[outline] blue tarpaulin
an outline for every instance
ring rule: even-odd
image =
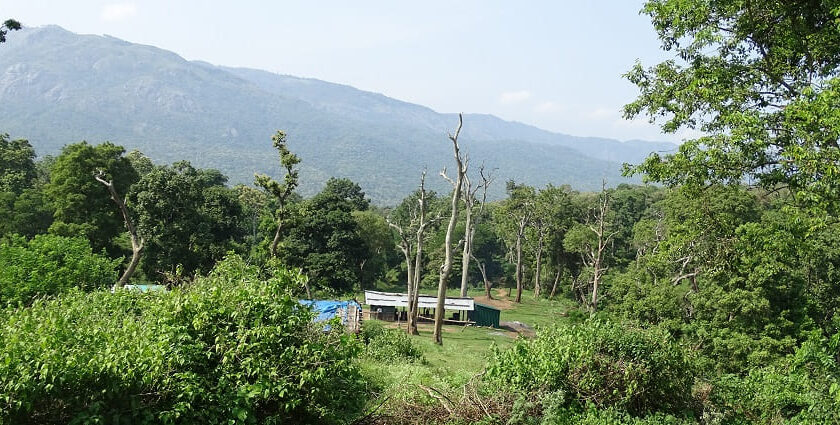
[[[318,314],[315,319],[316,322],[326,321],[336,317],[339,309],[343,309],[343,317],[341,317],[342,324],[347,324],[349,311],[349,306],[356,306],[359,311],[361,311],[361,306],[355,301],[315,300],[300,300],[299,303],[312,308],[314,312]]]

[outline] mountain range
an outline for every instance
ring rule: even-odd
[[[0,48],[0,131],[30,141],[40,155],[56,155],[63,145],[83,140],[93,143],[108,141],[141,151],[160,164],[186,159],[197,166],[217,168],[229,176],[231,183],[252,183],[254,173],[280,174],[277,152],[272,148],[271,137],[278,128],[287,132],[290,149],[301,157],[301,193],[308,196],[318,191],[329,177],[346,177],[359,183],[375,204],[394,204],[417,187],[421,170],[428,168],[432,189],[447,191],[446,183],[434,174],[452,161],[452,147],[446,135],[457,125],[457,114],[445,113],[344,85],[252,69],[221,67],[198,61],[188,61],[172,52],[107,36],[75,34],[54,25],[15,31]],[[506,179],[534,185],[568,184],[579,190],[599,189],[603,178],[611,185],[631,181],[621,176],[621,162],[637,163],[652,152],[673,151],[677,145],[661,142],[629,141],[569,136],[483,114],[465,114],[461,145],[470,158],[473,172],[480,163],[493,170],[497,181],[491,195],[502,196]]]

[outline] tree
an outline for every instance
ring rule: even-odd
[[[405,199],[391,214],[388,219],[389,225],[397,231],[398,235],[397,245],[403,253],[406,261],[407,279],[407,293],[409,298],[407,332],[414,335],[419,334],[417,327],[419,295],[419,288],[421,280],[421,272],[423,268],[423,250],[427,230],[440,220],[440,216],[429,219],[430,206],[437,199],[435,193],[426,190],[425,183],[425,169],[421,175],[419,188],[415,193]]]
[[[126,285],[133,275],[139,263],[145,242],[143,238],[138,236],[135,223],[130,214],[122,198],[117,191],[113,181],[109,181],[101,169],[94,175],[94,179],[105,186],[111,198],[117,206],[123,218],[125,226],[130,238],[132,253],[132,257],[125,271],[119,279],[116,285],[121,288]]]
[[[356,223],[359,236],[363,243],[364,255],[357,259],[360,276],[359,286],[363,291],[367,284],[372,284],[382,276],[393,256],[393,236],[386,220],[380,215],[372,211],[358,210],[351,213]]]
[[[664,131],[673,132],[684,128],[702,130],[704,136],[684,142],[676,153],[663,156],[655,153],[639,166],[626,169],[630,173],[645,173],[645,179],[673,186],[681,184],[703,187],[713,183],[736,184],[744,181],[770,189],[789,188],[792,199],[799,205],[836,211],[840,203],[840,179],[828,177],[840,175],[840,77],[840,33],[837,22],[840,10],[834,2],[756,0],[752,1],[648,0],[641,12],[650,16],[665,51],[672,53],[675,58],[646,69],[639,63],[625,76],[640,89],[639,98],[625,107],[625,117],[634,117],[644,114],[661,123]]]
[[[351,203],[354,209],[358,211],[364,211],[368,209],[370,205],[370,201],[365,198],[365,194],[359,185],[351,180],[346,178],[338,178],[332,177],[327,181],[323,191],[327,193],[331,193]]]
[[[82,142],[65,146],[53,165],[50,174],[50,180],[44,189],[55,209],[54,216],[55,220],[50,227],[51,233],[67,236],[77,236],[82,235],[88,238],[96,252],[104,248],[113,256],[122,255],[122,251],[113,239],[124,231],[124,221],[120,212],[113,207],[110,196],[103,196],[102,186],[92,176],[101,171],[127,190],[140,178],[125,155],[125,149],[109,142],[95,146]]]
[[[459,122],[454,135],[450,133],[449,138],[453,144],[454,155],[456,163],[456,176],[454,181],[446,175],[445,169],[441,172],[441,176],[448,181],[453,187],[450,216],[449,222],[447,227],[445,241],[445,259],[440,272],[440,277],[438,286],[437,303],[435,311],[435,320],[433,337],[435,344],[442,345],[442,327],[445,314],[444,308],[445,304],[447,281],[452,267],[453,253],[452,235],[456,224],[464,177],[467,170],[467,165],[465,160],[461,155],[458,140],[463,122],[462,114],[459,114]]]
[[[288,150],[285,133],[278,130],[272,138],[274,148],[278,150],[281,165],[285,170],[285,174],[283,183],[278,182],[265,175],[255,175],[255,185],[262,188],[268,193],[276,199],[278,206],[275,214],[276,226],[275,234],[270,246],[269,250],[272,257],[276,257],[283,227],[283,223],[287,216],[287,204],[294,191],[298,184],[298,170],[294,168],[300,163],[300,159]]]
[[[21,24],[17,21],[13,19],[6,19],[0,27],[0,43],[6,42],[6,35],[8,31],[17,30],[21,30]]]
[[[564,241],[564,245],[569,251],[579,252],[592,275],[589,281],[589,301],[582,297],[584,303],[588,303],[591,313],[597,312],[599,297],[599,289],[604,274],[608,268],[606,261],[607,249],[617,232],[610,220],[610,197],[604,182],[602,190],[597,199],[597,204],[591,210],[590,217],[587,223],[575,226],[567,234]]]
[[[196,169],[188,161],[181,161],[168,166],[159,166],[144,176],[134,186],[127,197],[127,204],[137,217],[137,232],[146,238],[142,270],[149,276],[161,274],[165,276],[190,275],[197,271],[207,271],[230,250],[241,235],[240,219],[242,215],[242,209],[235,191],[224,186],[226,178],[217,171]]]
[[[535,192],[532,187],[525,185],[519,185],[512,181],[508,181],[506,186],[508,197],[496,211],[494,219],[499,226],[499,230],[509,249],[512,253],[512,260],[515,265],[515,276],[517,288],[516,303],[521,302],[521,295],[523,288],[523,242],[526,230],[532,217]]]
[[[26,188],[30,187],[36,175],[36,169],[34,160],[35,156],[35,151],[27,140],[22,139],[10,140],[8,134],[0,134],[0,192],[8,192],[19,194]]]
[[[470,178],[466,173],[464,176],[464,189],[462,193],[465,209],[465,228],[464,243],[462,255],[462,260],[460,296],[466,298],[469,279],[469,269],[470,261],[473,257],[473,240],[475,235],[478,218],[482,215],[486,203],[487,191],[488,186],[492,181],[492,177],[484,172],[483,164],[479,169],[480,183],[473,187]],[[486,277],[486,271],[481,263],[479,263],[479,268],[482,274],[485,288],[488,298],[490,298],[489,283]],[[479,201],[475,194],[481,189],[483,198]],[[478,203],[478,211],[473,210]]]
[[[358,266],[360,259],[364,259],[367,251],[359,234],[357,223],[352,214],[354,207],[353,203],[325,189],[314,197],[296,205],[299,210],[288,223],[285,236],[279,245],[278,257],[287,265],[301,268],[312,283],[318,287],[341,293],[353,290],[360,278],[361,271]]]
[[[534,274],[534,297],[539,298],[542,288],[541,276],[545,252],[560,257],[563,253],[551,253],[548,248],[562,249],[562,244],[553,243],[557,240],[561,241],[567,229],[571,226],[576,214],[571,198],[571,190],[568,186],[558,187],[549,185],[536,194],[533,205],[533,213],[528,227],[525,236],[534,254],[535,263]],[[560,261],[555,261],[556,271],[552,292],[556,292],[556,285],[559,280],[562,269]]]

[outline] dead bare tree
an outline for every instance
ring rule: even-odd
[[[432,219],[428,219],[428,193],[425,188],[425,181],[426,171],[424,170],[421,175],[417,204],[409,213],[411,221],[406,225],[400,225],[392,222],[390,218],[385,219],[389,225],[397,231],[399,237],[398,246],[405,256],[407,272],[408,317],[407,324],[407,332],[414,335],[419,334],[417,327],[419,312],[418,306],[419,298],[419,286],[421,278],[423,249],[425,237],[425,233],[430,226],[440,220],[439,216]]]
[[[103,170],[98,170],[94,176],[95,180],[104,185],[108,191],[112,200],[114,201],[123,217],[124,223],[129,234],[132,247],[132,257],[126,269],[116,284],[119,288],[126,285],[135,272],[141,258],[145,242],[144,238],[138,236],[136,227],[124,202],[118,193],[112,180],[107,180]]]
[[[465,230],[464,243],[462,255],[462,270],[460,294],[461,297],[466,297],[469,280],[469,270],[470,260],[475,257],[472,254],[472,247],[478,221],[481,217],[486,203],[487,189],[490,183],[492,183],[492,178],[489,174],[485,174],[484,165],[480,165],[479,174],[482,180],[479,184],[473,187],[468,175],[464,174],[464,186],[462,194],[465,207]],[[479,265],[485,284],[485,290],[489,298],[489,289],[488,282],[486,278],[486,271],[483,265]],[[482,190],[482,198],[480,202],[476,195],[479,190]],[[475,205],[478,204],[478,211],[474,212]]]
[[[602,190],[598,200],[598,204],[593,213],[594,222],[588,225],[589,229],[596,235],[596,245],[590,247],[587,253],[587,261],[590,265],[592,270],[592,290],[590,304],[592,314],[597,310],[599,286],[604,273],[607,271],[608,267],[605,263],[604,258],[607,248],[618,231],[611,231],[611,225],[608,221],[607,217],[610,207],[610,198],[606,188],[606,182],[602,182]]]
[[[525,232],[530,219],[530,208],[526,208],[522,215],[518,217],[517,226],[517,231],[515,244],[516,266],[515,275],[516,273],[516,278],[517,292],[515,300],[516,303],[521,303],[521,296],[523,289],[523,246],[522,248]]]
[[[463,116],[459,113],[459,122],[454,135],[450,133],[449,138],[453,142],[454,155],[457,167],[457,175],[454,181],[446,175],[446,168],[440,173],[442,177],[451,183],[453,187],[451,206],[451,213],[445,238],[445,259],[440,272],[437,304],[435,312],[434,332],[433,337],[436,344],[442,345],[442,327],[445,314],[444,310],[446,293],[446,285],[452,266],[453,254],[452,235],[454,231],[457,220],[459,204],[463,185],[463,180],[466,173],[467,165],[460,152],[460,148],[458,144],[458,139],[463,123]]]

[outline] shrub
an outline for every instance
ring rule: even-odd
[[[76,287],[86,291],[108,287],[117,281],[117,268],[121,261],[108,259],[104,254],[97,254],[93,252],[87,240],[82,238],[71,238],[52,235],[39,235],[30,240],[15,236],[9,238],[0,243],[0,306],[7,304],[30,303],[36,296],[50,296],[64,292],[71,288]]]
[[[364,324],[362,329],[361,336],[367,345],[366,352],[366,356],[372,359],[385,362],[400,361],[414,361],[422,358],[422,352],[419,348],[415,346],[411,339],[404,331],[397,329],[386,329],[381,323],[369,321]]]
[[[504,351],[494,351],[487,368],[487,379],[506,388],[525,393],[538,394],[551,392],[564,394],[570,406],[591,404],[600,408],[615,408],[637,415],[661,411],[680,413],[689,407],[691,401],[692,371],[683,352],[665,332],[626,328],[610,322],[589,321],[579,325],[547,329],[531,340],[519,340],[510,348]]]
[[[258,270],[234,255],[216,266],[210,275],[169,293],[140,294],[128,291],[83,293],[76,290],[54,300],[36,300],[30,308],[9,309],[0,316],[0,340],[6,345],[0,353],[0,423],[158,423],[181,424],[204,423],[336,423],[360,409],[364,400],[363,383],[354,360],[361,348],[353,336],[338,332],[326,333],[312,323],[312,314],[291,298],[290,289],[298,286],[300,275],[284,272],[262,282]]]

